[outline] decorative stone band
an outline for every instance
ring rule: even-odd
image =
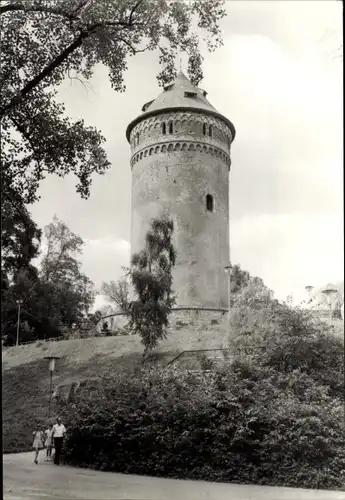
[[[139,161],[145,157],[161,153],[181,151],[190,151],[203,153],[208,154],[215,157],[221,158],[226,164],[230,171],[231,161],[230,156],[220,149],[212,145],[204,144],[192,141],[175,141],[171,142],[166,142],[144,148],[136,153],[131,159],[130,163],[132,168]]]
[[[230,127],[226,119],[217,113],[209,112],[202,110],[193,109],[194,111],[181,109],[168,110],[162,113],[160,110],[152,116],[139,116],[127,127],[127,137],[133,149],[143,141],[146,142],[152,135],[161,130],[163,123],[168,127],[171,122],[174,131],[190,133],[191,131],[195,135],[200,135],[200,140],[205,136],[203,129],[204,125],[213,127],[213,138],[225,144],[229,147],[234,138],[235,132],[233,126]]]

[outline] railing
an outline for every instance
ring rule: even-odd
[[[53,338],[43,339],[37,339],[29,341],[21,342],[20,341],[19,346],[24,346],[37,343],[40,342],[40,343],[45,342],[43,343],[52,342],[58,342],[72,340],[85,340],[89,338],[93,338],[116,337],[124,337],[133,336],[133,334],[129,334],[115,335],[114,334],[106,335],[107,334],[102,335],[102,332],[97,332],[97,335],[95,335],[88,337],[75,337],[61,336]],[[12,345],[2,345],[3,349],[5,349],[11,347],[16,347],[15,345],[11,346]]]
[[[33,344],[39,342],[53,342],[57,341],[68,340],[65,336],[60,336],[58,337],[46,339],[37,339],[29,341],[20,342],[19,345],[26,345]],[[5,348],[8,347],[16,347],[14,346],[4,346]]]
[[[181,352],[177,355],[165,365],[168,366],[175,362],[178,358],[182,357],[184,354],[189,353],[198,353],[214,351],[222,351],[220,352],[230,351],[230,349],[226,348],[213,348],[209,349],[191,350],[185,350]]]

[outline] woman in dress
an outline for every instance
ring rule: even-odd
[[[44,444],[46,448],[46,459],[44,460],[48,461],[51,460],[52,451],[53,445],[53,437],[52,439],[53,431],[53,425],[54,424],[50,423],[48,428],[45,433],[46,437],[45,443]]]
[[[34,462],[36,464],[38,464],[38,459],[39,451],[44,448],[43,442],[44,440],[44,434],[42,430],[37,430],[33,432],[34,438],[33,447],[35,451],[35,455]]]

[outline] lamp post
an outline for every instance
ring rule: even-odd
[[[21,305],[23,304],[23,300],[21,299],[20,299],[16,301],[16,302],[18,306],[18,310],[17,327],[16,344],[16,346],[19,346],[19,337],[20,319]]]
[[[311,285],[307,285],[305,288],[308,293],[309,297],[309,302],[311,302],[312,298],[312,290],[315,288]]]
[[[332,324],[332,306],[331,297],[339,291],[333,287],[331,286],[333,285],[328,285],[326,289],[322,290],[322,292],[326,297],[327,302],[329,306],[329,322],[331,326]]]
[[[50,375],[50,382],[49,401],[49,405],[48,418],[52,417],[51,416],[51,407],[52,391],[53,373],[55,369],[55,361],[61,358],[57,357],[58,356],[48,356],[43,359],[47,359],[49,362],[49,366],[48,364]]]
[[[228,276],[228,321],[230,327],[230,321],[231,321],[230,317],[231,301],[231,265],[229,262],[229,265],[225,266],[224,269]]]

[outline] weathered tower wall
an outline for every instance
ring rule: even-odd
[[[135,253],[143,248],[146,233],[152,218],[161,216],[164,212],[174,220],[174,236],[177,253],[177,260],[173,275],[173,288],[177,295],[177,305],[182,307],[227,308],[227,277],[223,267],[229,262],[229,180],[231,131],[225,122],[216,116],[195,111],[175,111],[171,112],[167,110],[153,116],[143,117],[132,129],[130,134],[132,179],[132,207],[131,252]]]

